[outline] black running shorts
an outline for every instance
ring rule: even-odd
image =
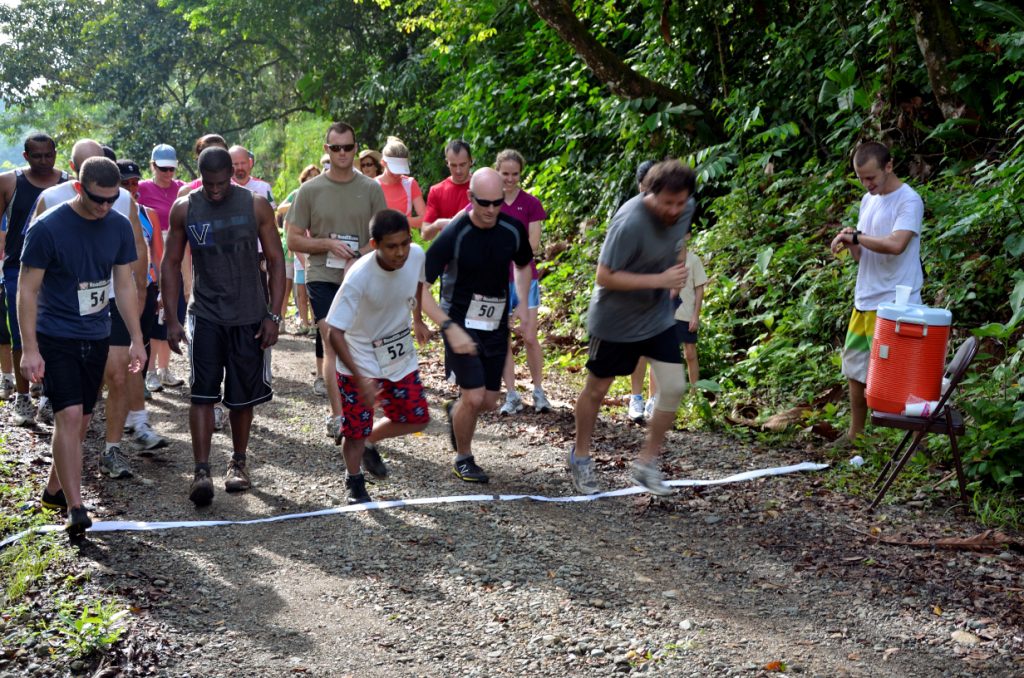
[[[270,354],[260,347],[260,340],[254,336],[260,331],[261,323],[257,323],[238,326],[223,326],[189,313],[186,318],[186,328],[189,344],[191,402],[195,404],[213,404],[222,401],[221,386],[224,385],[223,402],[230,409],[245,409],[272,399],[270,363]]]
[[[37,333],[37,340],[40,353],[44,361],[43,387],[55,413],[72,406],[81,405],[86,416],[92,413],[102,381],[108,353],[108,339],[90,340],[59,338]]]
[[[650,338],[634,342],[614,342],[591,337],[589,343],[587,368],[595,377],[604,378],[629,375],[633,373],[640,357],[671,364],[682,364],[676,328],[674,325]]]

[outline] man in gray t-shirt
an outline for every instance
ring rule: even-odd
[[[590,454],[591,436],[601,403],[615,377],[632,374],[640,357],[648,357],[659,386],[645,444],[633,466],[632,478],[655,495],[672,494],[658,467],[658,456],[667,431],[671,425],[686,384],[676,333],[669,290],[680,289],[687,279],[685,239],[696,206],[691,198],[695,187],[694,171],[673,159],[656,164],[647,175],[646,191],[625,203],[613,218],[598,260],[596,281],[588,316],[590,342],[587,379],[575,407],[576,439],[567,461],[576,489],[586,495],[600,492]]]

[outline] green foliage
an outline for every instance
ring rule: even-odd
[[[74,603],[64,603],[59,609],[54,620],[46,626],[46,630],[57,637],[60,644],[53,654],[61,654],[68,659],[74,659],[109,650],[120,638],[124,631],[124,620],[129,612],[115,604],[105,604],[98,602],[93,604],[88,603],[80,608]]]

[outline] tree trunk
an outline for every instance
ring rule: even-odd
[[[952,84],[956,76],[948,64],[964,55],[964,48],[962,39],[954,18],[949,0],[906,0],[913,15],[918,46],[923,56],[931,87],[943,117],[947,119],[963,117],[965,108],[964,103],[952,90]]]

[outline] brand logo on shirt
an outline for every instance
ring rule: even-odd
[[[199,245],[207,245],[206,240],[210,230],[211,224],[207,222],[202,224],[189,224],[188,228],[191,233],[193,240]]]

